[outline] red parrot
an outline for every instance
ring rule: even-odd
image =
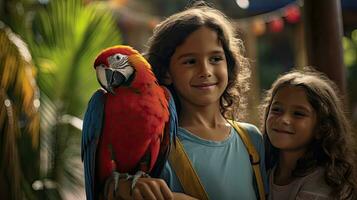
[[[96,91],[90,100],[85,114],[82,133],[82,158],[84,165],[86,196],[88,200],[97,199],[104,185],[107,178],[114,174],[116,185],[119,178],[125,177],[129,178],[134,174],[134,180],[146,173],[155,176],[159,174],[167,159],[171,143],[175,136],[177,127],[177,116],[174,102],[169,91],[158,84],[150,65],[137,51],[128,46],[119,45],[103,50],[97,57],[94,64],[98,81],[103,88]]]

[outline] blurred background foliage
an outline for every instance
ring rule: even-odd
[[[0,45],[2,49],[0,53],[0,79],[1,83],[0,92],[0,129],[1,134],[0,141],[1,146],[0,151],[1,158],[0,163],[0,192],[3,199],[20,199],[23,193],[31,196],[31,180],[38,178],[38,170],[32,170],[31,168],[39,169],[39,115],[38,111],[39,105],[38,93],[39,91],[35,81],[35,71],[30,54],[24,43],[19,37],[3,24],[0,24]],[[29,167],[27,163],[32,163]]]
[[[344,59],[347,71],[347,84],[348,90],[349,103],[351,107],[351,118],[355,128],[357,131],[357,77],[357,28],[351,28],[351,30],[346,33],[343,39],[344,57]]]
[[[141,51],[145,51],[148,38],[152,33],[152,29],[163,19],[187,6],[188,0],[19,0],[0,0],[0,156],[0,199],[84,199],[82,164],[80,158],[81,121],[89,98],[98,87],[93,66],[94,57],[104,48],[117,44],[128,44]],[[304,54],[303,21],[300,17],[300,0],[208,0],[216,7],[231,17],[245,43],[247,50],[247,56],[251,59],[254,70],[252,86],[254,100],[249,102],[259,103],[260,95],[267,89],[278,74],[288,71],[291,67],[304,64]],[[357,126],[357,50],[357,4],[352,0],[342,0],[344,33],[343,43],[350,111],[352,120]],[[251,116],[259,116],[256,112]]]
[[[93,59],[102,49],[120,43],[121,39],[116,23],[106,5],[100,2],[84,4],[82,1],[74,0],[32,1],[28,0],[12,1],[2,1],[1,30],[1,65],[1,102],[10,102],[8,106],[1,104],[0,127],[2,133],[1,142],[1,197],[6,194],[11,195],[4,199],[69,199],[71,195],[82,193],[83,178],[79,152],[81,134],[78,128],[82,126],[78,117],[81,117],[90,96],[98,87],[93,66]],[[22,47],[16,44],[23,40]],[[27,49],[26,55],[20,54]]]

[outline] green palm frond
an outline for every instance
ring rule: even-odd
[[[94,3],[87,6],[82,5],[81,1],[77,0],[53,0],[47,8],[40,11],[33,22],[33,34],[27,38],[31,51],[34,56],[35,62],[39,70],[39,84],[41,89],[41,93],[45,93],[51,100],[66,100],[64,105],[60,105],[64,109],[75,115],[81,114],[89,97],[98,86],[92,65],[95,57],[102,49],[119,43],[120,36],[110,12],[98,10]]]
[[[0,152],[1,157],[0,164],[0,195],[6,199],[21,199],[26,193],[21,190],[21,185],[29,185],[35,177],[38,170],[34,165],[29,166],[23,163],[21,158],[26,157],[33,162],[39,161],[36,154],[23,154],[23,152],[36,152],[39,145],[39,115],[37,111],[39,105],[38,94],[38,89],[35,82],[34,75],[34,67],[31,63],[31,57],[25,43],[15,34],[8,28],[4,24],[0,24],[0,45],[2,49],[0,52],[0,111]],[[26,147],[24,149],[23,143]]]
[[[97,82],[93,66],[94,58],[103,49],[120,43],[120,35],[108,7],[102,7],[106,4],[91,4],[84,6],[80,0],[53,0],[36,14],[32,22],[31,32],[27,33],[25,37],[37,68],[38,82],[41,93],[40,99],[41,103],[40,111],[41,115],[41,146],[46,147],[42,149],[43,155],[47,155],[47,161],[42,163],[41,168],[43,172],[41,179],[48,178],[55,182],[60,192],[69,189],[78,189],[78,185],[83,184],[83,178],[80,159],[80,131],[64,123],[63,117],[69,115],[81,117],[90,97],[99,86]]]

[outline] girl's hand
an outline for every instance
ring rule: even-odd
[[[195,198],[187,195],[183,193],[173,193],[173,196],[174,200],[199,200]]]
[[[162,200],[173,200],[173,194],[167,185],[165,181],[161,179],[149,178],[139,178],[131,194],[130,195],[131,184],[131,180],[120,180],[118,184],[117,193],[114,197],[114,182],[113,178],[110,178],[106,181],[110,181],[109,186],[106,197],[107,196],[109,200],[120,199],[128,199],[141,200],[145,199]]]
[[[145,178],[140,178],[136,184],[132,192],[132,196],[134,200],[150,199],[155,200],[167,200],[165,199],[171,200],[173,199],[173,195],[171,191],[164,180],[163,179]]]

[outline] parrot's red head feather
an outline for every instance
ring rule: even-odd
[[[119,45],[111,47],[105,49],[101,52],[99,54],[96,58],[94,63],[94,67],[99,66],[97,65],[103,64],[108,67],[109,66],[107,58],[112,55],[118,53],[129,56],[133,54],[138,54],[138,52],[136,50],[129,46],[122,45]]]

